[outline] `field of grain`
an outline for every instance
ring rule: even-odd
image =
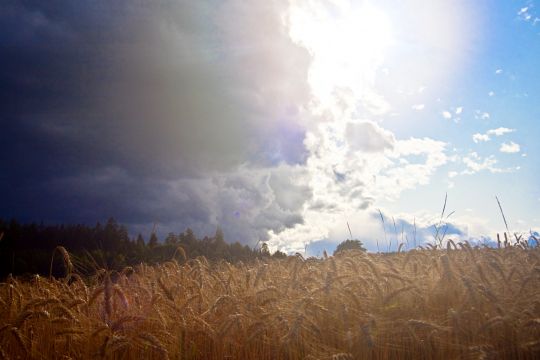
[[[64,279],[49,279],[37,276],[26,280],[10,278],[0,285],[0,358],[12,359],[343,359],[531,359],[540,357],[540,249],[523,246],[497,249],[471,247],[466,243],[444,250],[419,250],[384,255],[350,251],[338,256],[321,259],[305,259],[299,255],[281,259],[258,260],[248,264],[210,263],[204,258],[175,260],[156,266],[141,265],[118,273],[101,270],[93,278],[82,278],[73,272],[68,253],[63,254],[69,273]]]

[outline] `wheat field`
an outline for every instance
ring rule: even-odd
[[[175,260],[155,266],[141,265],[118,272],[101,270],[93,277],[83,278],[74,271],[69,254],[61,248],[67,270],[66,278],[59,279],[39,277],[24,280],[10,277],[0,285],[0,357],[7,359],[379,359],[530,359],[540,358],[540,249],[523,246],[498,249],[473,247],[463,243],[444,250],[429,249],[390,254],[369,254],[351,251],[332,257],[304,259],[301,255],[243,263],[209,262],[204,258]]]

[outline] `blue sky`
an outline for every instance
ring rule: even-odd
[[[266,240],[272,250],[321,252],[350,237],[348,227],[371,251],[386,247],[379,211],[386,217],[387,233],[396,247],[402,236],[410,240],[416,224],[417,244],[431,240],[447,193],[448,235],[455,240],[490,238],[505,230],[495,196],[500,199],[512,232],[523,232],[540,227],[540,190],[536,179],[539,162],[540,76],[540,4],[533,1],[356,1],[342,0],[286,1],[244,1],[238,0],[189,2],[162,0],[146,4],[99,1],[90,2],[4,1],[0,6],[1,142],[5,148],[0,154],[0,217],[29,221],[94,223],[114,216],[134,233],[148,234],[157,222],[160,234],[192,228],[199,236],[212,235],[218,225],[223,228],[226,239],[252,245]]]
[[[425,90],[427,96],[415,98],[420,103],[426,103],[423,111],[410,111],[399,119],[405,123],[408,117],[415,119],[410,126],[395,125],[395,134],[400,137],[425,136],[443,140],[456,149],[455,153],[462,158],[474,152],[483,159],[492,155],[497,161],[496,168],[513,169],[507,173],[492,173],[488,170],[448,178],[449,171],[462,172],[464,168],[459,162],[450,164],[435,175],[430,187],[405,192],[398,203],[387,205],[395,211],[418,211],[428,204],[432,210],[439,207],[444,192],[448,191],[451,206],[459,213],[473,217],[484,218],[490,228],[500,231],[503,224],[494,196],[499,195],[513,229],[523,230],[538,226],[539,214],[540,190],[535,179],[539,163],[538,155],[540,148],[538,141],[540,110],[540,72],[538,68],[540,57],[540,24],[535,20],[538,12],[533,2],[486,2],[471,4],[480,19],[479,37],[466,54],[464,64],[436,93]],[[515,130],[510,133],[499,136],[491,136],[489,141],[473,142],[473,134],[482,134],[501,127]],[[501,144],[511,142],[519,145],[520,151],[513,153],[501,153]],[[445,110],[452,114],[452,119],[446,119],[441,115]],[[457,108],[463,108],[460,115],[455,114]]]

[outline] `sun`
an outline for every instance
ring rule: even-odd
[[[312,56],[312,62],[309,74],[309,82],[315,95],[322,101],[331,97],[335,89],[344,88],[351,90],[355,93],[373,85],[377,70],[384,59],[386,49],[392,44],[393,38],[391,22],[385,13],[367,2],[357,6],[347,2],[334,3],[332,7],[327,5],[310,3],[291,7],[289,28],[291,38],[297,43],[305,47]]]

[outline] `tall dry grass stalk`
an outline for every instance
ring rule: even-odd
[[[0,285],[0,357],[15,359],[72,358],[85,359],[445,359],[499,358],[512,359],[540,359],[540,248],[517,246],[495,249],[474,247],[469,244],[449,242],[447,249],[416,250],[391,254],[369,254],[351,251],[338,256],[321,259],[305,258],[300,254],[284,259],[257,260],[251,263],[210,262],[203,257],[188,260],[182,250],[178,250],[182,264],[175,260],[156,266],[141,265],[116,273],[101,270],[93,277],[83,279],[72,271],[69,254],[62,247],[57,250],[62,255],[68,274],[62,281],[37,277],[25,282],[11,277]]]

